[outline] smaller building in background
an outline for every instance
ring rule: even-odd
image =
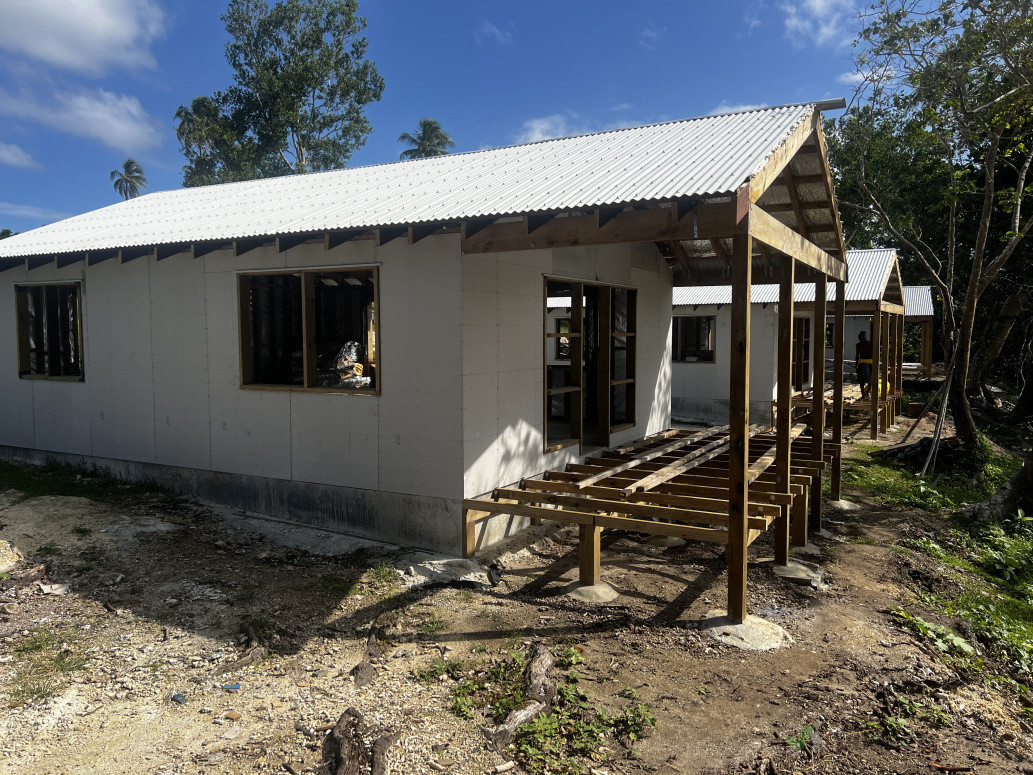
[[[731,286],[674,288],[673,297],[672,346],[672,414],[675,419],[713,423],[727,423],[729,414],[728,364],[719,356],[730,348],[731,308]],[[862,328],[871,336],[871,315],[888,304],[895,309],[908,306],[894,249],[848,250],[849,280],[846,285],[845,361],[849,378],[853,375],[854,345]],[[778,285],[755,285],[752,290],[750,388],[750,417],[752,424],[772,424],[777,387]],[[814,284],[797,282],[794,289],[794,314],[792,380],[794,393],[811,390],[813,370],[812,356]],[[828,344],[827,361],[832,359],[831,314],[824,335]],[[828,300],[834,299],[834,287],[829,285]],[[930,322],[932,313],[930,300],[928,306]]]

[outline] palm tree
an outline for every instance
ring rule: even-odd
[[[450,137],[442,128],[438,121],[430,118],[424,118],[419,121],[419,127],[415,135],[405,132],[398,137],[398,142],[411,146],[400,154],[400,159],[409,160],[444,155],[448,154],[450,148],[455,148],[455,144]]]
[[[113,183],[114,190],[126,200],[140,196],[140,188],[147,188],[147,182],[140,164],[132,158],[126,158],[121,170],[111,170],[110,179]]]

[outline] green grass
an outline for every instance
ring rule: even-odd
[[[610,755],[605,744],[612,739],[623,745],[627,758],[635,758],[634,744],[657,724],[650,705],[640,702],[636,690],[626,690],[619,695],[631,701],[613,712],[597,704],[579,684],[580,675],[569,670],[572,664],[583,662],[581,652],[567,648],[557,661],[557,667],[568,672],[556,676],[558,694],[555,704],[544,713],[518,727],[514,741],[507,752],[525,771],[534,775],[549,773],[572,775],[588,772],[591,763],[604,761]],[[511,711],[525,707],[528,702],[528,665],[526,652],[517,651],[500,660],[494,660],[471,671],[451,668],[449,664],[436,660],[428,671],[417,671],[417,679],[426,681],[439,680],[447,676],[457,681],[452,694],[451,710],[458,717],[471,720],[489,718],[493,724],[502,722]]]
[[[902,508],[916,508],[935,513],[955,508],[964,503],[974,503],[984,501],[1021,468],[1021,461],[1011,455],[993,453],[985,443],[980,451],[970,457],[967,469],[924,478],[917,476],[914,471],[893,459],[872,457],[867,454],[880,448],[870,445],[854,444],[854,450],[863,454],[853,456],[847,463],[842,480],[845,486],[870,493],[888,506]]]
[[[84,668],[87,662],[86,651],[78,646],[75,633],[54,631],[36,627],[25,641],[17,645],[14,650],[16,658],[15,671],[9,683],[12,706],[19,706],[31,702],[43,701],[56,694],[63,684],[62,675]]]
[[[44,496],[77,496],[104,503],[119,503],[145,495],[163,494],[168,495],[169,491],[152,482],[128,482],[113,477],[98,469],[71,465],[52,461],[41,465],[34,465],[0,460],[0,491],[12,489],[21,492],[25,498]]]

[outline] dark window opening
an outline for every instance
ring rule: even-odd
[[[82,352],[82,320],[81,289],[79,283],[15,286],[18,327],[19,359],[19,376],[29,378],[66,378],[82,380],[84,375]]]
[[[345,269],[339,270],[240,275],[242,372],[242,384],[298,387],[367,392],[377,391],[377,269]]]
[[[674,317],[673,347],[672,360],[676,362],[686,362],[715,363],[715,358],[714,338],[717,319],[713,316]]]

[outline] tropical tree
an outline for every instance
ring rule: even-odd
[[[266,0],[232,0],[222,18],[230,37],[225,54],[234,72],[232,85],[211,95],[197,97],[187,106],[181,106],[175,114],[177,136],[187,162],[184,168],[184,184],[189,186],[344,167],[353,151],[362,145],[372,128],[364,114],[365,105],[380,99],[385,85],[373,62],[366,59],[368,40],[360,35],[367,21],[358,15],[357,0],[281,0],[270,6]]]
[[[946,361],[954,366],[949,399],[958,437],[970,448],[979,441],[966,390],[979,299],[1008,274],[1003,272],[1031,227],[1029,174],[1033,156],[1033,25],[1028,0],[877,0],[865,17],[858,43],[857,70],[863,81],[855,97],[858,106],[839,123],[840,162],[856,180],[858,206],[869,219],[869,228],[882,232],[921,268],[943,297],[941,327]]]
[[[8,228],[0,229],[0,239],[4,239],[12,236],[16,233]]]
[[[126,200],[140,196],[140,188],[147,189],[147,183],[143,169],[139,163],[132,158],[127,158],[123,163],[121,170],[117,169],[111,171],[110,176],[115,191]]]
[[[414,135],[406,132],[399,135],[398,142],[410,146],[401,152],[400,159],[409,160],[449,154],[449,149],[455,148],[455,143],[443,129],[438,121],[430,118],[422,118]]]

